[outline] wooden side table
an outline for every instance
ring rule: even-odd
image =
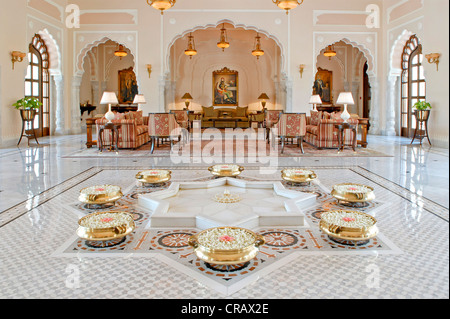
[[[98,133],[98,137],[99,151],[102,152],[104,147],[109,147],[111,152],[114,147],[115,152],[118,153],[119,151],[118,144],[119,146],[119,130],[121,126],[120,124],[108,123],[100,127],[100,129]],[[112,138],[111,145],[105,145],[104,142],[104,134],[106,130],[111,130],[112,132]]]
[[[339,152],[343,151],[346,145],[345,144],[345,140],[344,136],[345,130],[350,129],[353,133],[353,137],[351,146],[352,146],[354,152],[356,152],[357,140],[357,125],[353,125],[348,123],[342,123],[340,124],[336,124],[335,126],[339,131],[338,135],[339,147],[338,152]]]

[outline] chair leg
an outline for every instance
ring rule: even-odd
[[[300,142],[300,146],[302,154],[305,154],[303,146],[303,137],[300,137],[299,140]]]
[[[152,142],[151,149],[151,154],[155,153],[154,152],[156,139],[155,137],[151,137],[151,144]]]

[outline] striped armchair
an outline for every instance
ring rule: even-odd
[[[301,148],[301,152],[304,154],[303,144],[303,140],[306,134],[306,113],[284,113],[280,115],[279,121],[276,125],[272,130],[274,139],[278,137],[281,139],[282,148],[281,153],[282,154],[284,153],[285,143],[286,139],[297,139],[297,145]]]
[[[267,134],[266,138],[269,144],[270,133],[270,130],[277,124],[280,118],[280,115],[283,114],[283,111],[279,110],[267,110],[266,108],[265,112],[265,116],[264,127],[266,128],[266,132]]]
[[[305,139],[306,142],[320,149],[327,148],[339,148],[339,136],[338,138],[339,130],[335,127],[335,125],[344,121],[336,118],[332,119],[321,119],[316,123],[312,123],[310,118],[308,116],[307,123],[307,131]],[[353,134],[352,130],[344,130],[344,144],[352,144],[353,138]],[[357,125],[359,122],[357,118],[352,118],[347,122],[350,124]]]
[[[172,150],[174,141],[176,139],[180,141],[183,133],[183,129],[177,122],[174,114],[168,113],[150,113],[148,121],[148,131],[150,139],[152,143],[151,150],[151,154],[154,154],[155,145],[159,146],[159,139],[169,139],[171,148]]]
[[[148,117],[143,117],[140,119],[118,119],[111,121],[115,124],[120,125],[119,132],[119,143],[118,148],[123,149],[136,149],[149,142],[150,141],[148,133]],[[112,144],[112,132],[109,130],[103,134],[103,144]],[[101,127],[109,122],[103,118],[96,121],[97,132],[99,132]]]
[[[190,111],[184,110],[171,110],[170,113],[174,115],[177,122],[181,127],[187,130],[189,129],[189,115]]]

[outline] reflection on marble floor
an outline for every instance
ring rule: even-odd
[[[424,200],[416,201],[412,193],[391,182],[361,168],[315,167],[321,187],[314,185],[302,191],[317,194],[318,204],[306,212],[308,228],[261,228],[256,231],[264,235],[268,241],[257,258],[250,263],[232,269],[210,266],[198,261],[182,241],[197,229],[145,229],[149,215],[134,206],[137,193],[150,191],[135,186],[134,177],[141,167],[97,167],[86,171],[45,192],[28,204],[30,209],[21,206],[4,212],[9,218],[0,229],[0,297],[89,298],[220,298],[226,296],[235,298],[448,298],[448,211]],[[337,208],[336,202],[329,195],[330,187],[344,180],[375,187],[377,198],[372,205],[362,210],[374,215],[379,220],[380,236],[368,243],[355,248],[334,242],[318,231],[317,225],[321,212]],[[79,189],[100,183],[116,184],[124,189],[126,194],[117,204],[121,209],[132,211],[140,227],[123,242],[113,244],[111,248],[99,247],[79,240],[75,235],[78,219],[91,211],[77,203]],[[199,181],[211,178],[208,170],[195,168],[185,169],[173,169],[173,182],[188,181]],[[241,177],[250,180],[262,180],[258,167],[246,169]],[[264,176],[264,180],[281,181],[278,171],[272,175]],[[377,280],[371,283],[372,274],[378,274]]]
[[[276,232],[278,237],[298,244],[295,250],[289,250],[289,257],[275,260],[269,256],[280,254],[273,246],[267,245],[254,264],[231,270],[205,268],[192,256],[187,265],[177,259],[182,253],[173,253],[169,250],[161,254],[151,252],[152,241],[165,244],[172,242],[173,229],[148,231],[143,227],[114,248],[112,258],[103,258],[97,247],[89,247],[74,237],[78,219],[90,211],[77,202],[77,193],[81,188],[101,183],[119,184],[126,192],[126,196],[117,204],[122,209],[131,211],[146,225],[150,217],[135,207],[136,193],[149,191],[135,187],[134,175],[142,169],[167,168],[173,170],[173,181],[201,181],[211,178],[204,163],[176,166],[165,158],[113,159],[68,159],[63,157],[84,148],[84,136],[66,136],[41,139],[41,147],[0,149],[0,298],[223,298],[225,294],[233,298],[448,298],[449,260],[448,208],[449,204],[448,150],[410,145],[408,140],[402,138],[369,136],[371,148],[394,156],[389,158],[310,158],[292,157],[280,158],[278,171],[260,175],[259,163],[247,164],[242,177],[250,181],[281,181],[279,169],[296,166],[312,168],[319,173],[319,179],[324,188],[305,190],[317,194],[318,206],[306,211],[308,227],[296,229],[281,228],[257,229],[271,239]],[[379,220],[381,235],[365,254],[343,254],[342,250],[350,250],[334,243],[318,231],[317,222],[321,212],[335,207],[328,190],[335,184],[349,181],[366,184],[375,188],[377,197],[376,204],[366,209]],[[226,284],[222,284],[224,272],[233,279]],[[199,231],[195,229],[174,229],[189,233]],[[306,253],[304,247],[321,253]],[[321,251],[315,244],[328,248]],[[228,275],[238,273],[238,279]],[[133,251],[139,245],[140,252]]]

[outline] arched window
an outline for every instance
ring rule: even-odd
[[[48,136],[50,133],[50,103],[49,98],[50,94],[49,57],[47,47],[41,37],[37,34],[36,34],[29,46],[28,59],[29,63],[25,80],[25,97],[34,97],[39,99],[44,104],[37,113],[34,124],[34,127],[38,136]]]
[[[413,117],[413,107],[416,102],[426,100],[426,82],[424,74],[422,46],[419,42],[419,40],[416,35],[412,35],[406,44],[403,51],[402,58],[401,94],[402,99],[401,104],[401,136],[411,137],[416,127],[416,122]]]

